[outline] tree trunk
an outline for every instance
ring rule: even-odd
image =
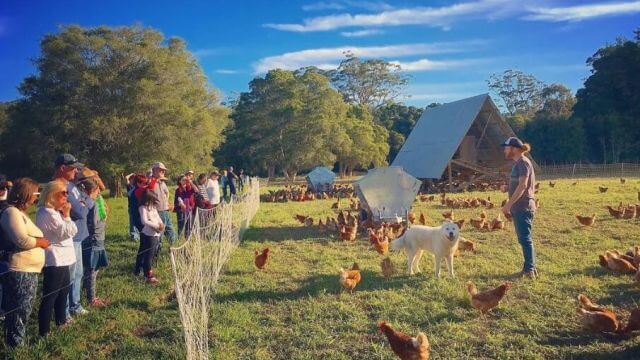
[[[274,165],[268,165],[268,179],[271,181],[273,181],[275,177],[276,174],[275,167]]]
[[[108,195],[112,198],[122,197],[123,196],[122,189],[121,179],[117,177],[116,177],[109,182],[109,191],[110,195]]]
[[[345,176],[345,166],[343,162],[339,162],[339,176],[340,178],[344,178]]]

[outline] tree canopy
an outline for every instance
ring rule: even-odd
[[[52,174],[52,161],[57,153],[69,152],[109,177],[134,169],[143,169],[155,160],[162,160],[172,169],[198,168],[210,163],[211,150],[221,143],[221,130],[228,124],[227,111],[219,105],[218,93],[208,85],[206,77],[195,59],[186,48],[185,42],[177,38],[166,39],[158,31],[140,26],[112,28],[107,27],[87,28],[69,26],[61,29],[60,33],[46,35],[41,42],[41,54],[35,61],[37,73],[24,79],[19,89],[22,97],[9,108],[9,121],[1,139],[2,147],[5,153],[4,166],[14,172],[13,176],[28,175],[46,179]]]

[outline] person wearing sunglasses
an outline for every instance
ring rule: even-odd
[[[24,340],[28,321],[36,295],[38,284],[38,274],[42,271],[45,261],[44,249],[49,248],[49,242],[45,237],[43,233],[31,220],[27,213],[30,207],[36,203],[37,199],[38,183],[28,177],[16,180],[15,185],[9,193],[7,200],[7,207],[0,212],[0,223],[2,240],[0,250],[1,260],[8,267],[2,277],[2,281],[4,310],[6,314],[4,325],[5,340],[8,346],[13,347],[21,345]]]
[[[66,311],[67,300],[71,285],[69,266],[76,264],[76,257],[73,238],[77,233],[77,226],[71,218],[71,205],[68,200],[67,184],[60,180],[55,180],[46,184],[38,204],[39,208],[36,215],[36,223],[51,244],[45,251],[44,279],[42,289],[42,298],[38,316],[39,322],[39,332],[41,336],[47,335],[50,330],[51,313],[55,312],[55,322],[59,327],[68,323]]]

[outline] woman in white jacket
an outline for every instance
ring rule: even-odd
[[[39,203],[39,208],[36,215],[36,223],[50,243],[49,247],[45,249],[45,261],[41,303],[39,311],[39,332],[41,336],[47,335],[50,329],[51,312],[55,312],[55,321],[58,327],[67,323],[66,310],[67,299],[71,287],[69,266],[74,264],[76,260],[73,238],[77,232],[77,226],[70,218],[71,205],[68,201],[67,184],[60,180],[55,180],[46,184]]]
[[[141,263],[147,283],[154,284],[158,284],[158,280],[155,276],[151,266],[154,255],[159,242],[160,236],[163,233],[165,226],[157,210],[155,205],[158,200],[154,192],[146,189],[142,195],[139,211],[141,220],[143,227],[141,234],[141,245],[138,254],[138,258],[136,263]]]

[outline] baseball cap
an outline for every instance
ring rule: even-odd
[[[524,145],[524,143],[519,139],[515,137],[510,137],[503,143],[500,146],[504,147],[509,146],[517,148],[522,148]]]
[[[194,171],[193,170],[189,170],[184,174],[194,174]]]
[[[81,168],[85,165],[81,163],[77,161],[77,160],[73,155],[65,153],[60,155],[56,158],[54,163],[56,168],[57,167],[62,166],[62,165],[75,167],[76,168]]]
[[[156,162],[152,164],[152,169],[158,168],[162,170],[168,170],[165,165],[161,162]]]

